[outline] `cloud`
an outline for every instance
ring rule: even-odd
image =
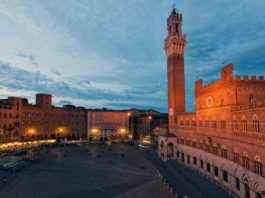
[[[61,74],[56,68],[51,68],[50,71],[54,74],[58,76],[62,75]]]
[[[55,104],[61,106],[66,105],[73,105],[73,103],[71,101],[67,100],[61,100]]]
[[[35,62],[35,57],[32,55],[24,53],[20,51],[19,51],[15,54],[18,56],[28,59],[30,62],[31,63],[35,66],[38,67],[38,65],[36,61]]]
[[[159,109],[159,105],[156,105],[157,101],[161,101],[159,94],[155,95],[160,91],[157,88],[150,91],[151,89],[143,90],[143,87],[139,93],[139,88],[134,88],[126,90],[119,92],[112,91],[108,89],[101,89],[94,87],[90,84],[90,81],[86,79],[77,81],[74,80],[70,81],[56,81],[40,72],[31,72],[11,66],[10,64],[6,63],[0,61],[0,77],[2,82],[2,86],[10,90],[29,90],[33,92],[38,92],[51,93],[56,98],[68,98],[72,100],[81,99],[88,102],[84,106],[90,106],[89,101],[91,100],[106,101],[102,104],[104,104],[108,107],[111,101],[122,104],[122,103],[129,102],[138,106],[144,106],[146,107],[145,103],[149,103],[153,107],[157,106]],[[62,100],[55,103],[61,105],[62,101],[65,102],[66,100]],[[150,95],[154,95],[152,101],[149,101]],[[120,108],[124,108],[124,106],[120,106]]]
[[[44,0],[35,1],[2,0],[0,7],[0,20],[5,19],[2,26],[6,29],[0,39],[0,74],[5,91],[16,90],[22,90],[32,92],[46,92],[54,94],[56,101],[67,100],[89,106],[98,107],[112,105],[118,108],[133,105],[137,107],[156,107],[167,112],[167,86],[166,82],[167,74],[166,57],[163,48],[167,32],[166,21],[170,12],[172,1],[134,1],[112,0],[103,2],[96,0],[65,0],[62,5],[61,0],[48,1]],[[186,100],[187,111],[194,111],[194,81],[201,77],[205,84],[220,78],[220,70],[224,61],[234,63],[235,74],[244,75],[265,75],[265,57],[263,52],[265,47],[265,2],[257,0],[249,1],[236,0],[232,1],[227,0],[205,1],[187,0],[189,1],[178,1],[177,8],[183,15],[183,31],[187,36],[187,44],[185,60]],[[6,18],[1,18],[2,14]]]

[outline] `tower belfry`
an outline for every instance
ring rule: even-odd
[[[182,14],[177,13],[174,6],[170,15],[167,20],[168,35],[165,41],[165,50],[167,58],[167,63],[168,85],[168,100],[169,126],[175,123],[175,115],[178,113],[185,112],[185,88],[184,65],[184,55],[186,44],[187,44],[186,39],[186,35],[182,35]]]

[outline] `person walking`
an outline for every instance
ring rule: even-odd
[[[7,177],[5,175],[3,178],[3,183],[7,183]]]

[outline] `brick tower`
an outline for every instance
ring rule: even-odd
[[[182,14],[177,13],[174,7],[171,14],[167,20],[168,35],[165,41],[165,50],[167,58],[167,63],[168,85],[168,97],[169,129],[176,121],[176,113],[185,112],[185,90],[184,67],[184,55],[186,44],[186,35],[182,35]]]

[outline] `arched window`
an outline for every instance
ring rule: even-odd
[[[243,152],[243,166],[247,169],[249,169],[249,160],[247,152]]]
[[[257,175],[262,175],[262,166],[260,158],[257,154],[255,157],[254,163],[255,167],[255,173],[259,174]]]
[[[221,119],[220,123],[221,127],[221,129],[226,129],[226,122],[224,116],[222,116]]]
[[[203,127],[203,123],[201,117],[199,119],[199,127]]]
[[[207,140],[206,145],[206,151],[209,152],[211,151],[211,146],[209,142]]]
[[[245,131],[246,133],[247,129],[247,123],[246,116],[242,116],[241,120],[242,122],[242,131]]]
[[[189,120],[186,120],[186,124],[184,125],[189,126]]]
[[[199,149],[203,149],[203,140],[200,140],[199,145]]]
[[[189,146],[190,146],[190,139],[188,137],[186,140],[186,145]]]
[[[259,132],[259,121],[256,115],[254,115],[252,119],[253,123],[253,131],[255,132]]]
[[[184,124],[183,119],[180,120],[180,125],[183,126]]]
[[[216,143],[214,143],[213,146],[213,154],[218,155],[218,148]]]
[[[227,149],[225,145],[222,145],[221,149],[222,155],[223,158],[227,158]]]
[[[216,119],[214,116],[212,119],[212,128],[217,128],[217,124]]]
[[[197,139],[193,139],[192,142],[192,147],[196,147],[195,148],[197,147],[196,140]]]
[[[181,137],[181,142],[179,143],[184,144],[184,139],[185,138]]]
[[[235,116],[233,116],[233,130],[236,131],[238,130],[238,126],[237,117]]]
[[[236,148],[234,148],[234,152],[233,153],[234,157],[233,158],[234,162],[238,164],[239,162],[239,156],[238,149]]]

